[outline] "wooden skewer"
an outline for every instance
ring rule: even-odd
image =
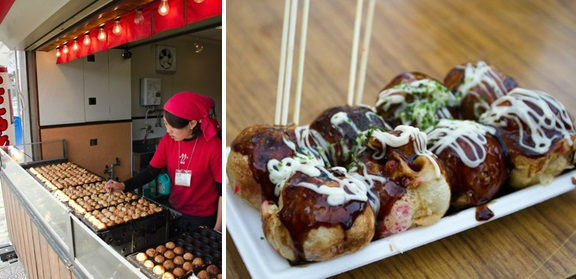
[[[306,44],[309,12],[310,0],[304,0],[302,15],[302,22],[300,38],[299,53],[299,60],[297,82],[297,86],[294,106],[293,121],[294,124],[298,125],[300,116],[301,99],[304,67],[305,59]]]
[[[287,125],[289,108],[290,95],[290,91],[292,76],[292,71],[294,48],[295,35],[296,29],[298,0],[292,0],[292,5],[290,15],[290,22],[288,40],[288,55],[285,75],[286,73],[285,81],[283,97],[283,108],[281,124],[283,125]]]
[[[358,55],[358,49],[360,33],[361,20],[362,16],[363,0],[358,0],[357,3],[355,20],[354,27],[354,31],[353,44],[351,58],[350,70],[348,92],[347,101],[347,105],[352,106],[354,99],[354,92],[356,75]]]
[[[365,83],[366,73],[370,43],[375,5],[375,0],[369,0],[367,15],[365,26],[363,43],[361,61],[360,67],[360,71],[358,75],[358,85],[356,95],[356,105],[362,104]]]
[[[288,24],[290,16],[290,6],[291,0],[285,0],[285,5],[282,34],[281,47],[280,61],[278,78],[277,93],[276,100],[275,115],[274,124],[277,125],[281,124],[282,104],[283,100],[282,95],[284,91],[284,80],[285,72],[286,54],[288,31]]]

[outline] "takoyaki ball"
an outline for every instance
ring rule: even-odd
[[[182,255],[184,253],[184,249],[181,247],[175,247],[173,250],[175,254],[180,255]]]
[[[282,190],[278,205],[266,201],[262,203],[261,211],[263,230],[268,241],[275,250],[282,256],[292,262],[311,261],[321,261],[357,251],[369,244],[374,234],[374,215],[368,201],[367,192],[367,186],[364,182],[354,178],[347,174],[344,168],[338,167],[329,170],[318,166],[315,171],[297,172],[287,180]]]
[[[176,256],[173,261],[174,261],[174,264],[178,265],[182,265],[184,262],[184,260],[182,256]]]
[[[414,82],[415,81],[426,79],[434,79],[426,74],[418,72],[406,72],[401,74],[400,74],[393,78],[383,89],[384,90],[401,84]]]
[[[204,265],[204,263],[202,259],[203,258],[197,257],[192,261],[192,265],[195,267],[200,267]]]
[[[435,155],[426,149],[427,138],[425,133],[414,127],[401,125],[390,132],[374,131],[369,139],[369,152],[372,162],[365,167],[369,175],[364,177],[369,183],[372,179],[372,190],[375,196],[379,197],[380,202],[377,215],[376,237],[382,237],[404,231],[411,227],[429,225],[438,222],[449,208],[451,195],[445,172]]]
[[[194,255],[192,253],[188,252],[187,252],[183,255],[183,259],[187,261],[191,261],[194,257]]]
[[[451,205],[456,208],[461,208],[483,204],[492,199],[504,183],[508,173],[504,151],[496,137],[496,129],[475,122],[464,120],[450,120],[442,119],[434,130],[428,133],[428,144],[430,151],[435,153],[443,164],[452,190]]]
[[[377,115],[374,109],[364,106],[338,106],[326,110],[319,115],[309,126],[310,131],[307,133],[310,138],[307,140],[315,145],[307,148],[314,156],[322,159],[327,166],[345,166],[349,164],[351,160],[351,155],[358,146],[356,140],[359,133],[372,129],[389,129],[380,116]],[[298,134],[300,128],[296,128]]]
[[[166,252],[167,248],[163,245],[158,245],[160,246],[157,246],[156,251],[160,254],[164,254],[162,253]]]
[[[464,65],[459,65],[450,70],[444,80],[445,86],[455,94],[462,98],[460,105],[460,114],[463,119],[477,120],[480,115],[486,111],[495,100],[505,95],[511,90],[518,86],[515,80],[505,75],[493,66],[488,64],[483,61],[480,61],[475,64],[471,63]]]
[[[175,253],[173,251],[169,250],[165,252],[164,255],[166,259],[173,259],[175,257]]]
[[[247,201],[257,209],[263,200],[267,200],[278,201],[275,192],[275,185],[270,181],[268,167],[268,162],[272,159],[280,160],[286,157],[292,157],[295,153],[295,136],[293,127],[285,127],[266,125],[258,125],[244,129],[233,141],[231,145],[231,151],[228,158],[226,170],[229,180],[229,184],[234,193]]]
[[[167,242],[165,246],[167,249],[174,249],[175,247],[175,243],[171,241],[169,242]]]
[[[210,277],[207,271],[203,270],[202,270],[200,271],[196,274],[196,277],[199,279],[209,279]]]
[[[191,271],[194,267],[191,262],[185,262],[182,266],[182,268],[186,271]]]
[[[218,267],[214,265],[209,265],[206,269],[207,272],[212,276],[216,276],[220,271]]]
[[[165,271],[164,267],[159,265],[156,265],[153,269],[154,274],[158,275],[162,275]]]
[[[173,274],[169,272],[166,272],[162,274],[162,279],[173,279],[175,278],[174,274]]]
[[[164,263],[165,259],[165,257],[161,255],[157,255],[156,257],[155,255],[154,261],[159,264],[160,264]]]
[[[509,156],[513,168],[511,172],[510,185],[514,187],[520,188],[539,183],[547,184],[557,175],[566,169],[574,168],[574,162],[576,133],[573,120],[564,106],[556,99],[545,93],[540,91],[515,88],[511,92],[495,101],[487,112],[480,116],[480,122],[498,128]]]
[[[398,125],[407,125],[414,126],[426,131],[432,128],[439,120],[444,118],[453,119],[457,114],[457,107],[459,104],[459,98],[447,89],[443,84],[436,80],[428,78],[415,80],[409,79],[405,81],[401,79],[399,84],[391,83],[392,86],[386,88],[380,92],[376,105],[377,113],[383,118],[385,122],[394,127]],[[397,76],[394,80],[399,79]]]
[[[173,270],[173,274],[177,277],[180,277],[184,275],[185,273],[184,269],[183,269],[179,267],[178,267]]]
[[[175,265],[173,261],[171,260],[167,260],[162,264],[165,269],[166,270],[170,270],[174,269]]]
[[[142,253],[138,253],[136,256],[136,258],[139,262],[143,262],[149,258],[145,255],[147,254]]]
[[[153,262],[151,260],[147,260],[144,262],[144,266],[147,268],[151,269],[155,266]]]

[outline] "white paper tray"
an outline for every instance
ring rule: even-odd
[[[352,254],[336,258],[328,261],[308,264],[300,266],[292,266],[283,258],[276,253],[264,237],[259,212],[231,191],[230,187],[226,187],[228,193],[226,197],[227,212],[227,228],[248,270],[253,278],[273,278],[277,279],[290,278],[323,278],[335,275],[415,248],[480,225],[534,205],[575,189],[570,177],[576,176],[576,169],[558,177],[551,183],[545,186],[537,185],[526,188],[496,199],[489,203],[489,209],[493,211],[494,217],[487,221],[479,222],[475,220],[475,208],[471,208],[443,218],[437,223],[432,226],[412,228],[407,231],[372,242],[365,248]],[[228,156],[229,148],[226,153]]]

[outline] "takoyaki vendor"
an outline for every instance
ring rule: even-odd
[[[214,117],[214,102],[211,98],[190,92],[180,92],[171,97],[164,106],[164,113],[163,118],[167,133],[160,141],[153,157],[149,165],[135,176],[123,182],[118,182],[113,180],[107,181],[105,186],[108,191],[131,191],[155,179],[163,168],[167,169],[171,182],[169,202],[173,208],[183,214],[176,225],[181,230],[189,230],[201,226],[207,226],[221,232],[221,213],[222,149],[221,140],[217,134],[219,130],[218,122]]]

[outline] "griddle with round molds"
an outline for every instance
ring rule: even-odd
[[[141,270],[143,274],[150,278],[185,278],[188,276],[197,277],[199,274],[201,278],[217,278],[221,271],[221,260],[222,256],[221,252],[222,248],[221,241],[222,236],[219,232],[203,227],[201,227],[191,232],[185,233],[179,236],[171,242],[176,247],[181,247],[184,251],[182,255],[189,253],[187,256],[183,256],[184,264],[175,264],[174,268],[165,268],[164,263],[167,257],[156,259],[157,253],[161,252],[164,257],[167,251],[176,249],[165,248],[167,247],[173,247],[167,243],[163,243],[149,248],[133,254],[127,257],[130,262]],[[192,270],[186,270],[185,274],[181,276],[174,274],[177,267],[183,268],[187,261],[192,265]],[[162,270],[158,266],[162,266],[164,273],[161,273]],[[153,254],[150,249],[157,252]],[[153,271],[155,267],[157,274]],[[160,246],[164,246],[165,250]],[[188,264],[187,268],[191,267]]]

